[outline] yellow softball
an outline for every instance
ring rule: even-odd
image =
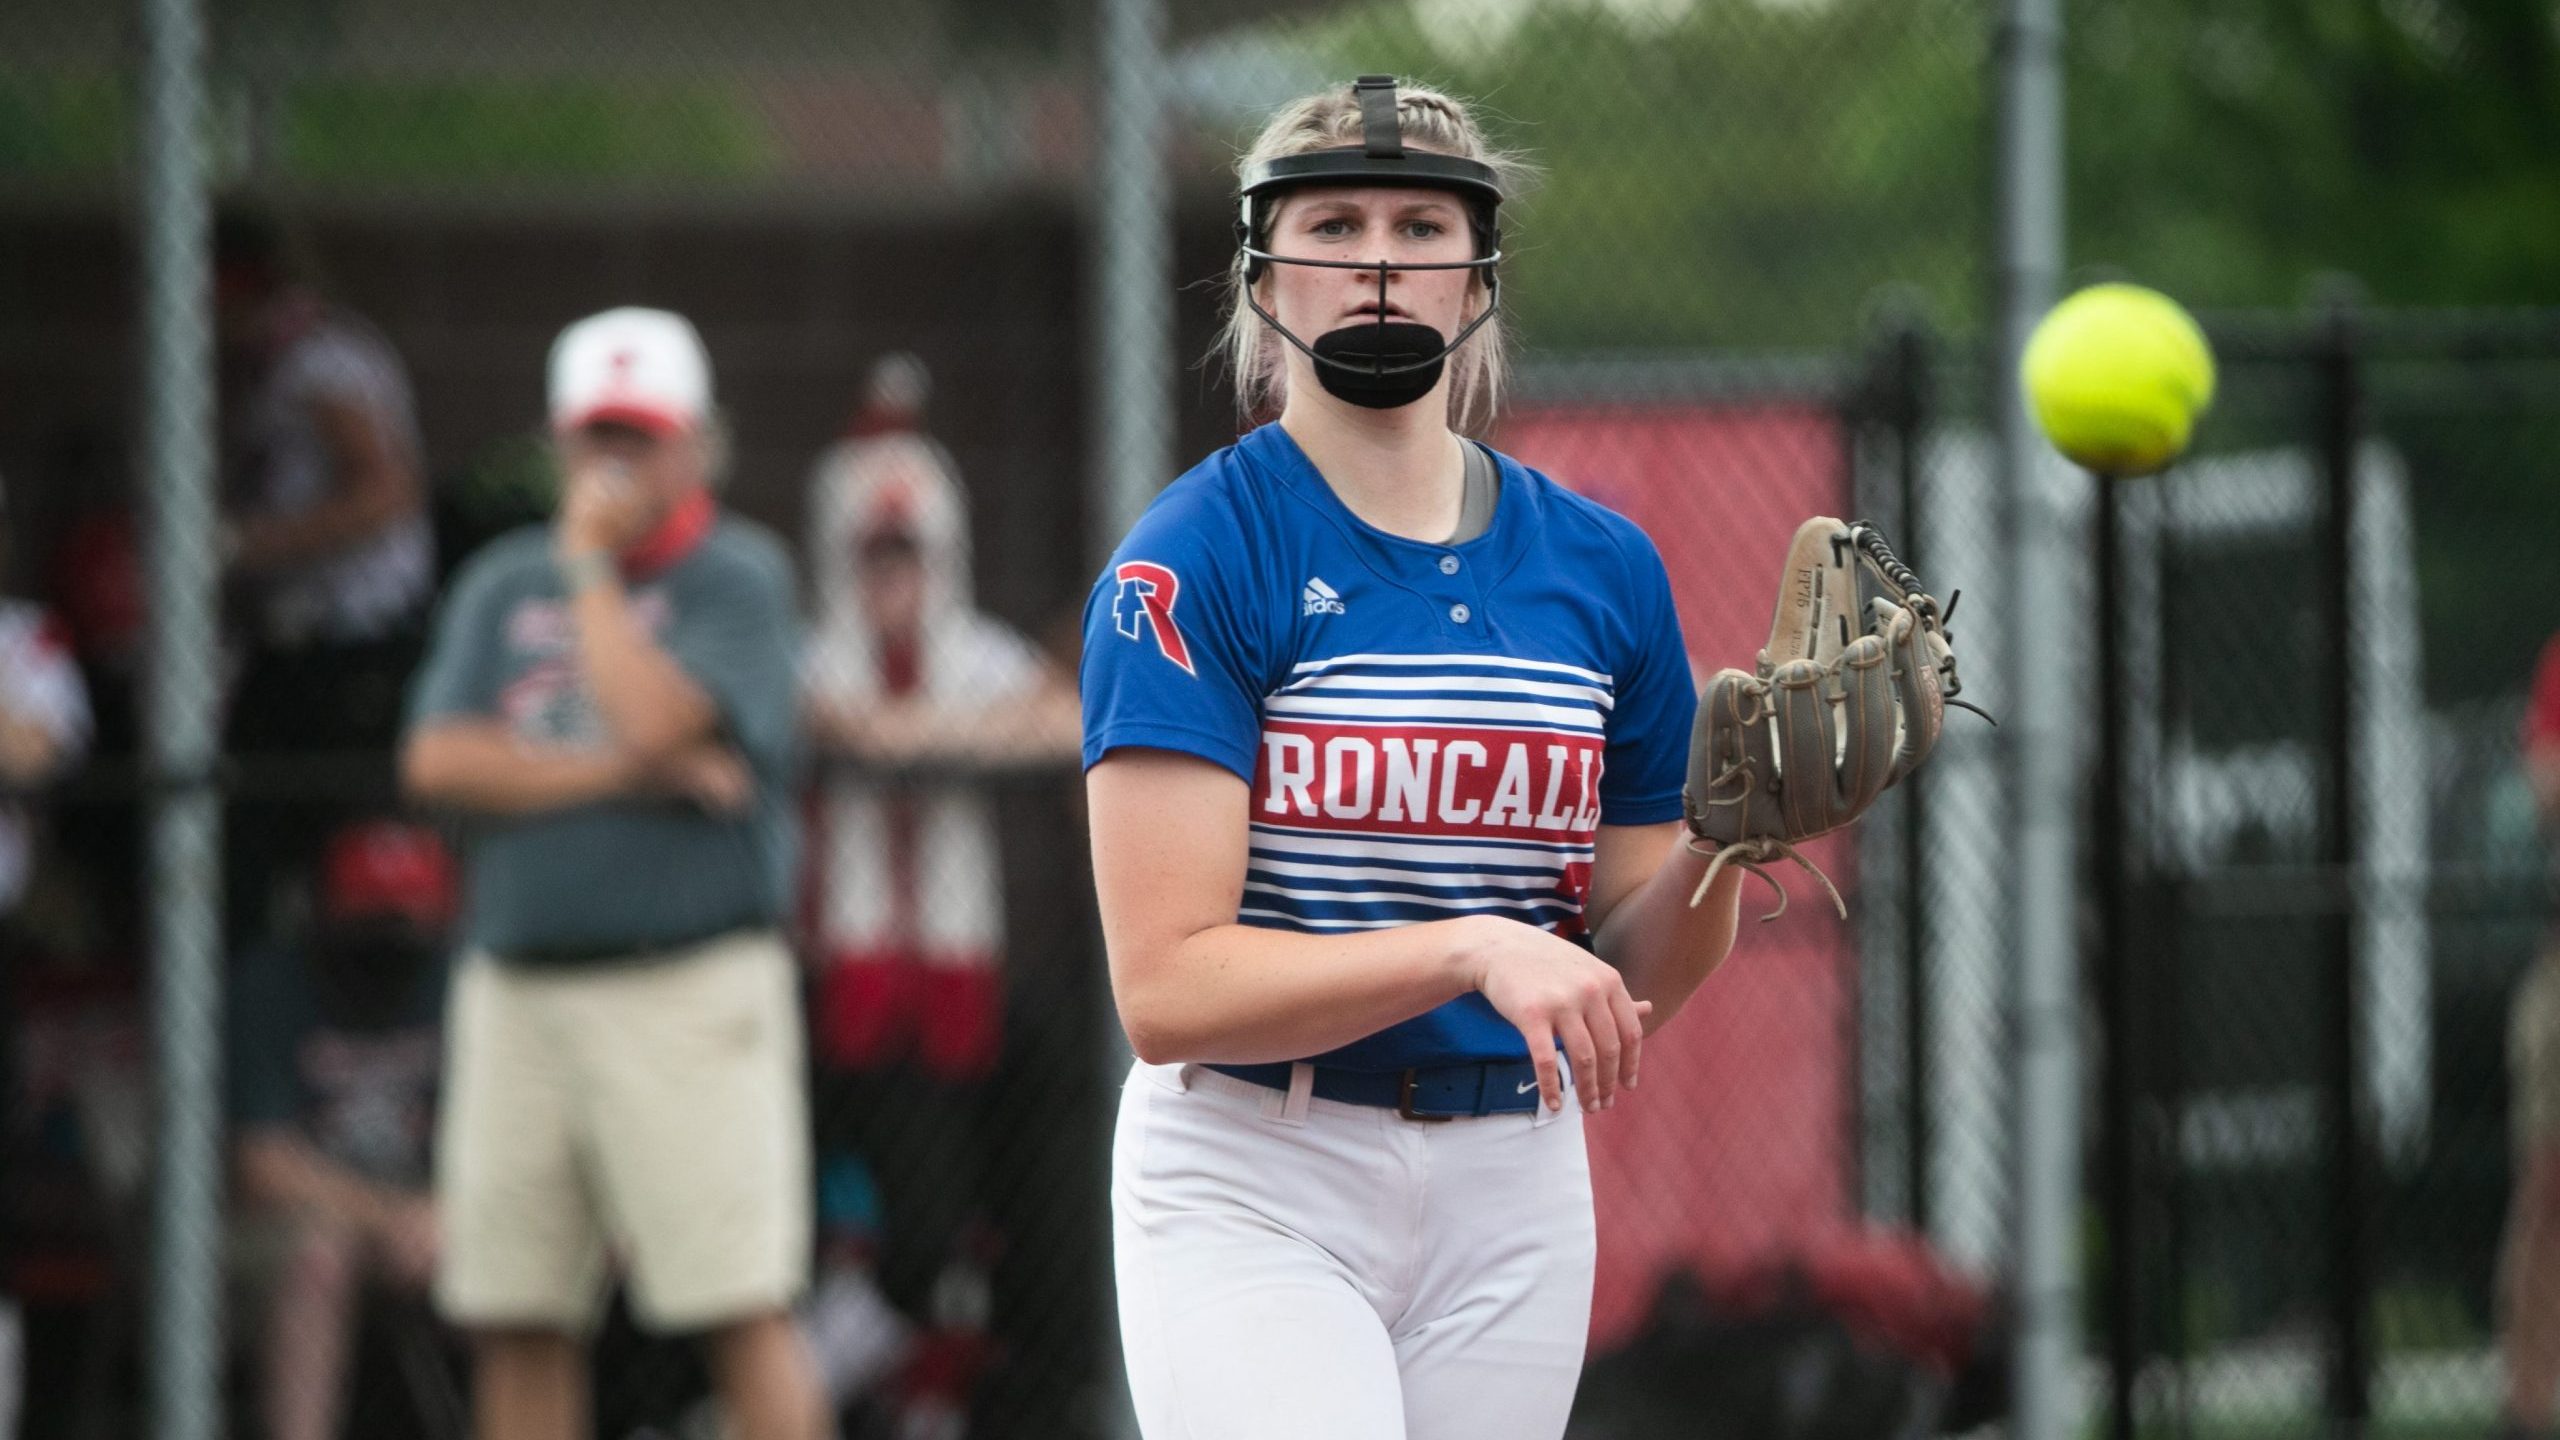
[[[2021,360],[2021,381],[2030,410],[2053,445],[2069,459],[2097,473],[2120,477],[2154,473],[2174,461],[2186,449],[2196,421],[2212,402],[2216,376],[2210,346],[2191,316],[2171,298],[2143,286],[2111,282],[2082,289],[2055,306],[2034,330]]]

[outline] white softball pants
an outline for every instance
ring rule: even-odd
[[[1595,1245],[1591,1182],[1579,1107],[1569,1095],[1565,1110],[1416,1123],[1388,1110],[1311,1098],[1307,1066],[1286,1094],[1198,1067],[1138,1064],[1124,1089],[1114,1144],[1115,1264],[1122,1338],[1137,1417],[1146,1440],[1554,1440],[1563,1432],[1581,1369],[1590,1314]]]

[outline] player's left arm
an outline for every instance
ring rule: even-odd
[[[329,457],[329,492],[309,508],[294,514],[252,517],[239,521],[228,535],[230,564],[238,571],[258,573],[332,554],[369,540],[418,507],[422,481],[416,465],[391,439],[390,424],[372,406],[349,396],[325,396],[312,402],[312,417]]]
[[[1653,1004],[1644,1022],[1647,1033],[1660,1029],[1727,957],[1735,941],[1740,882],[1725,874],[1694,909],[1689,903],[1709,862],[1682,842],[1687,832],[1680,802],[1697,699],[1687,650],[1667,570],[1650,540],[1622,521],[1615,532],[1625,573],[1618,583],[1632,639],[1610,669],[1617,678],[1601,781],[1602,821],[1595,835],[1593,868],[1584,917],[1596,953],[1618,970],[1631,997]]]
[[[1619,970],[1631,997],[1653,1004],[1645,1023],[1646,1034],[1657,1032],[1729,955],[1737,933],[1740,872],[1728,869],[1694,909],[1689,902],[1709,860],[1681,843],[1686,825],[1672,821],[1647,825],[1601,825],[1596,835],[1592,883],[1585,914],[1598,955]]]

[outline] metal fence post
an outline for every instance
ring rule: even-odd
[[[1174,477],[1172,399],[1175,368],[1171,194],[1163,153],[1167,95],[1164,0],[1104,0],[1097,31],[1100,120],[1090,223],[1095,291],[1091,411],[1095,420],[1089,540],[1096,564],[1108,556],[1160,488]]]
[[[2139,1030],[2125,928],[2129,913],[2126,841],[2126,685],[2123,638],[2122,483],[2092,474],[2096,494],[2096,662],[2099,685],[2099,760],[2090,810],[2097,907],[2095,963],[2103,1028],[2100,1107],[2101,1203],[2107,1240],[2105,1294],[2110,1397],[2109,1435],[2130,1440],[2135,1434],[2136,1382],[2143,1353],[2141,1327],[2138,1147],[2135,1137],[2137,1081],[2134,1066]]]
[[[1931,1223],[1932,1112],[1927,1051],[1934,1033],[1928,997],[1927,793],[1934,772],[1923,770],[1898,787],[1895,800],[1858,829],[1859,866],[1872,888],[1857,917],[1857,997],[1853,1027],[1858,1073],[1849,1125],[1859,1201],[1870,1218],[1894,1220],[1925,1232]],[[1916,570],[1930,565],[1919,522],[1925,450],[1932,403],[1933,335],[1915,307],[1895,304],[1869,329],[1856,378],[1840,400],[1845,452],[1850,458],[1849,511],[1885,526]]]
[[[1176,342],[1173,290],[1173,219],[1170,183],[1163,155],[1168,93],[1164,0],[1103,0],[1097,19],[1098,137],[1089,223],[1094,293],[1090,409],[1094,439],[1089,465],[1087,543],[1094,565],[1103,564],[1160,488],[1173,478],[1173,384]],[[1106,984],[1101,988],[1103,1096],[1115,1096],[1132,1059]],[[1135,1436],[1136,1420],[1115,1362],[1103,1424],[1112,1434]],[[1117,1313],[1105,1288],[1105,1312],[1095,1318],[1106,1334],[1117,1335]],[[1107,1205],[1101,1250],[1111,1253]],[[1108,1184],[1107,1160],[1097,1179]]]
[[[2338,637],[2323,704],[2331,749],[2324,788],[2328,913],[2323,936],[2334,975],[2327,1041],[2329,1121],[2334,1179],[2332,1229],[2334,1332],[2329,1382],[2333,1419],[2344,1436],[2360,1435],[2369,1417],[2371,1355],[2367,1172],[2362,1094],[2361,993],[2353,888],[2360,880],[2361,839],[2356,801],[2354,660],[2345,638],[2354,632],[2353,542],[2357,500],[2356,452],[2363,419],[2357,319],[2348,301],[2336,300],[2323,320],[2319,349],[2321,455],[2328,500],[2322,514],[2321,605],[2328,635]]]
[[[2186,999],[2189,964],[2188,887],[2162,873],[2166,776],[2160,745],[2173,716],[2186,716],[2191,699],[2190,666],[2167,657],[2187,655],[2184,616],[2167,598],[2185,551],[2176,509],[2178,493],[2163,477],[2146,487],[2149,544],[2140,581],[2141,601],[2154,617],[2153,693],[2128,702],[2148,705],[2151,713],[2141,775],[2130,791],[2142,808],[2128,811],[2128,843],[2136,868],[2142,935],[2125,937],[2128,990],[2143,987],[2144,1013],[2156,1018],[2143,1054],[2152,1113],[2130,1142],[2132,1155],[2157,1167],[2160,1246],[2171,1302],[2162,1307],[2160,1347],[2174,1360],[2169,1376],[2172,1433],[2185,1437],[2192,1432],[2191,1338],[2185,1297],[2189,1274],[2190,1189],[2185,1149],[2187,1064]],[[2132,952],[2145,957],[2145,969],[2132,969]]]
[[[2078,1045],[2075,759],[2064,678],[2049,666],[2021,664],[2015,674],[2018,722],[2010,738],[2019,902],[2015,949],[2017,1304],[2015,1436],[2022,1440],[2057,1440],[2076,1428],[2074,1390],[2078,1353],[2077,1217],[2080,1068]],[[2062,250],[2061,20],[2057,0],[2008,0],[2002,8],[1997,50],[2000,69],[1999,330],[1992,377],[2016,596],[2011,657],[2060,653],[2072,642],[2066,628],[2074,610],[2063,543],[2070,529],[2041,472],[2047,461],[2013,377],[2028,335],[2056,290]]]
[[[212,340],[210,317],[209,201],[203,148],[204,28],[196,0],[145,0],[139,169],[145,479],[149,503],[150,664],[147,747],[153,794],[149,892],[158,1106],[153,1271],[149,1300],[151,1433],[163,1440],[207,1440],[221,1432],[220,1127],[219,801],[213,786],[216,734]]]
[[[1925,1068],[1931,1040],[1925,995],[1927,932],[1926,842],[1930,778],[1925,772],[1904,785],[1900,864],[1902,869],[1905,1054],[1910,1071],[1905,1090],[1908,1224],[1926,1234],[1932,1222],[1929,1158],[1933,1149]],[[1930,340],[1925,323],[1916,314],[1908,317],[1892,338],[1892,389],[1886,400],[1897,440],[1895,473],[1901,530],[1896,536],[1907,548],[1910,564],[1925,576],[1930,560],[1921,542],[1918,523],[1923,446],[1930,419]]]

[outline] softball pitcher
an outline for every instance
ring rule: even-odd
[[[1082,690],[1094,860],[1116,1001],[1139,1060],[1124,1092],[1114,1154],[1116,1272],[1131,1387],[1149,1440],[1554,1437],[1563,1429],[1583,1358],[1595,1254],[1583,1118],[1635,1090],[1644,1036],[1670,1018],[1732,948],[1739,870],[1690,904],[1708,861],[1682,844],[1682,789],[1695,694],[1662,560],[1636,526],[1461,434],[1490,419],[1503,377],[1497,209],[1519,172],[1450,96],[1367,76],[1287,106],[1245,156],[1229,336],[1245,406],[1276,417],[1171,485],[1117,551],[1088,601]]]

